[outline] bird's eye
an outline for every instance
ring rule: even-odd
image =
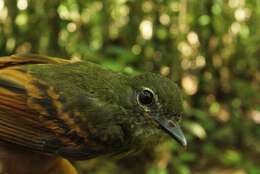
[[[145,89],[143,90],[138,94],[137,98],[139,103],[143,105],[148,105],[152,104],[154,100],[154,96],[153,92],[149,89]]]

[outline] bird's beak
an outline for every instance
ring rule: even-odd
[[[179,143],[184,147],[188,146],[187,145],[187,142],[185,137],[180,127],[176,122],[175,124],[172,120],[168,120],[165,118],[159,118],[157,117],[153,119],[155,119],[155,120],[163,130],[167,133],[172,137]]]

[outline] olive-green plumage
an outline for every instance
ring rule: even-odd
[[[165,132],[171,135],[181,144],[186,145],[186,141],[178,125],[179,120],[182,112],[182,103],[179,89],[173,81],[155,74],[149,73],[133,77],[128,76],[111,71],[89,62],[73,62],[55,58],[44,57],[32,55],[16,55],[18,56],[8,57],[9,60],[0,59],[0,100],[0,120],[8,120],[6,122],[0,121],[0,141],[16,144],[39,152],[55,154],[74,159],[86,159],[102,155],[113,155],[137,151],[149,145],[157,143]],[[20,120],[20,123],[12,128],[9,134],[5,134],[6,123],[11,124],[13,118],[9,119],[12,115],[16,115],[16,120]],[[15,135],[13,138],[12,132],[16,133],[20,130],[24,130],[23,136]],[[13,97],[14,103],[9,103],[5,96]],[[8,102],[3,102],[4,98]]]

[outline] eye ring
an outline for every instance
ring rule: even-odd
[[[147,88],[142,89],[139,93],[138,91],[137,98],[138,103],[144,106],[148,106],[152,104],[153,102],[154,104],[155,97],[154,93],[151,89]]]

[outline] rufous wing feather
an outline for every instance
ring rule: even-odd
[[[56,58],[51,58],[42,56],[30,55],[16,55],[12,56],[0,58],[0,141],[2,141],[29,148],[36,151],[54,153],[59,147],[66,146],[76,146],[75,142],[73,142],[65,135],[72,130],[67,130],[69,126],[65,125],[64,121],[56,115],[50,115],[50,110],[55,110],[57,106],[51,106],[47,109],[48,102],[55,99],[56,96],[49,91],[45,91],[51,88],[40,88],[39,86],[38,79],[36,79],[26,72],[23,68],[24,65],[33,64],[66,64],[71,63],[70,61]]]

